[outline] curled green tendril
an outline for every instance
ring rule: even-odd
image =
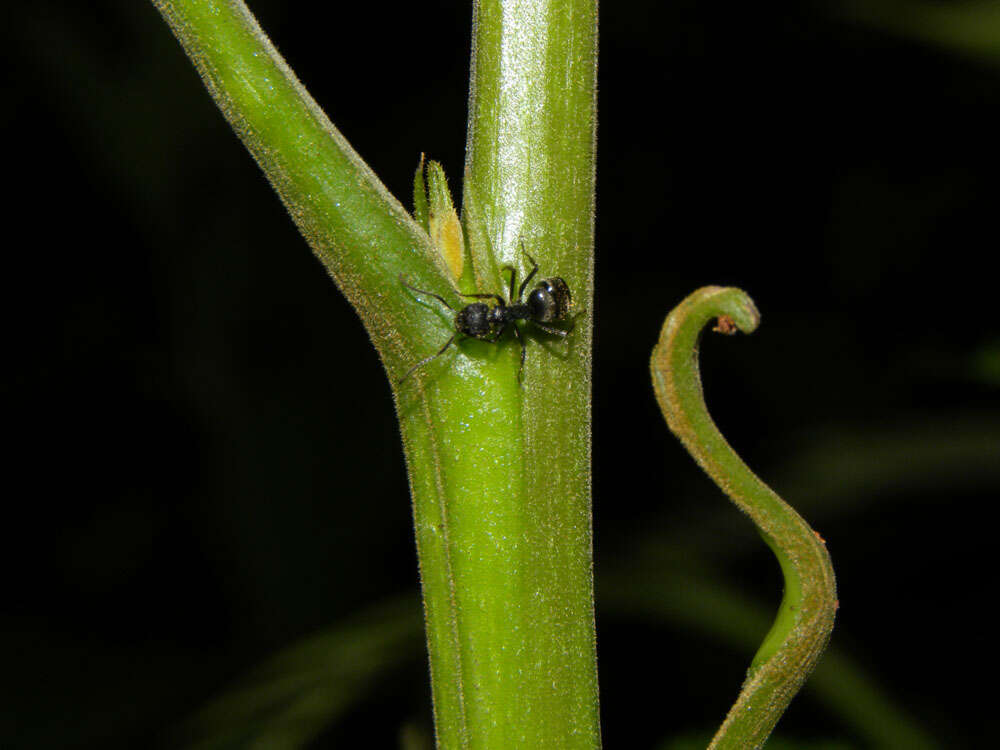
[[[657,400],[669,427],[713,481],[752,520],[778,560],[785,580],[784,594],[777,617],[753,661],[739,696],[711,743],[710,748],[760,748],[815,665],[829,639],[837,606],[834,572],[824,542],[797,513],[752,472],[726,442],[709,415],[703,396],[698,363],[698,342],[707,323],[717,321],[714,330],[722,333],[753,332],[761,319],[751,298],[736,288],[703,287],[686,298],[667,316],[651,358],[651,372]]]

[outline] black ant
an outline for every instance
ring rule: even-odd
[[[522,251],[533,267],[518,288],[516,298],[514,294],[517,272],[512,266],[506,266],[511,272],[509,295],[507,300],[498,294],[459,294],[463,297],[495,300],[496,304],[492,307],[484,303],[472,303],[456,311],[440,295],[413,287],[400,276],[400,283],[413,291],[433,297],[455,313],[454,322],[455,332],[438,351],[415,364],[397,382],[402,383],[417,369],[443,354],[460,337],[469,337],[495,344],[510,325],[521,347],[520,365],[518,373],[518,383],[522,381],[526,350],[524,338],[515,321],[520,320],[528,321],[545,332],[565,338],[574,328],[576,316],[569,320],[569,327],[565,329],[555,328],[545,324],[565,321],[572,305],[571,291],[563,278],[555,277],[542,280],[529,292],[527,300],[522,302],[524,291],[538,271],[538,264],[522,247]]]

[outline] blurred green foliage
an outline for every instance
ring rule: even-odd
[[[936,45],[946,50],[995,66],[1000,66],[1000,6],[993,0],[959,0],[955,2],[914,2],[910,0],[848,0],[839,8],[849,17],[861,23],[869,24],[919,42]]]

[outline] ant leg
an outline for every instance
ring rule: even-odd
[[[584,308],[574,314],[569,320],[569,326],[566,330],[570,333],[575,327],[576,320],[588,311]]]
[[[427,357],[417,363],[408,370],[397,382],[397,384],[401,384],[415,371],[424,365],[443,354],[455,340],[458,334],[453,334],[439,351],[434,354]]]
[[[515,287],[515,281],[517,272],[513,265],[506,264],[500,267],[500,271],[510,271],[511,275],[509,290],[509,295],[508,301],[513,304],[514,300],[513,296]]]
[[[508,324],[505,324],[493,333],[494,334],[474,338],[493,344],[497,344],[505,331]]]
[[[532,270],[526,277],[521,284],[518,290],[517,300],[519,303],[522,299],[523,293],[528,284],[538,271],[538,263],[526,252],[522,239],[521,246],[522,252],[532,264]],[[512,279],[512,294],[513,292],[513,277]]]
[[[416,292],[434,297],[450,310],[455,310],[441,296],[432,292],[416,288],[405,281],[405,280],[401,274],[399,278],[400,283],[411,290]]]
[[[572,327],[566,330],[550,327],[536,321],[531,321],[536,327],[547,333],[558,336],[565,339],[573,329]]]
[[[567,328],[561,329],[550,327],[537,321],[530,321],[538,328],[548,333],[559,336],[565,339],[575,328],[576,319],[585,313],[586,309],[582,309],[571,317],[567,322]]]
[[[526,356],[526,344],[524,338],[517,325],[513,325],[514,333],[521,347],[520,361],[518,373],[518,382],[520,385],[523,381],[523,373]]]

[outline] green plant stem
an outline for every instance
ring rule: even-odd
[[[651,359],[651,372],[657,399],[668,425],[707,474],[736,505],[749,516],[778,559],[786,583],[778,615],[752,663],[741,693],[709,747],[714,748],[760,748],[816,663],[830,637],[837,605],[833,568],[824,543],[805,521],[750,470],[723,438],[708,413],[701,386],[698,362],[698,344],[703,328],[715,318],[718,330],[729,334],[737,329],[748,334],[757,328],[760,316],[749,296],[735,288],[705,287],[691,294],[667,316]]]
[[[192,59],[217,104],[262,168],[320,260],[359,313],[391,377],[409,471],[425,611],[438,745],[449,748],[541,747],[592,748],[599,744],[591,562],[590,471],[590,319],[585,314],[566,343],[531,334],[524,387],[517,385],[518,345],[464,341],[399,385],[398,379],[410,365],[438,349],[452,332],[447,311],[408,292],[399,280],[440,293],[454,308],[461,304],[445,266],[425,232],[388,192],[310,98],[240,0],[153,0]],[[466,190],[463,209],[477,285],[485,292],[501,291],[500,266],[505,262],[524,268],[516,247],[522,239],[545,274],[563,276],[580,306],[588,309],[592,300],[596,33],[596,0],[566,0],[532,3],[497,0],[476,5]]]
[[[457,353],[428,365],[400,394],[400,413],[409,453],[430,644],[438,739],[440,746],[591,748],[599,745],[591,558],[590,475],[590,318],[584,316],[565,344],[525,331],[529,338],[523,386],[517,383],[519,348],[512,340],[497,346],[468,341]],[[542,275],[561,275],[569,284],[578,303],[587,308],[592,297],[596,25],[594,0],[528,3],[499,0],[475,4],[468,152],[462,209],[478,288],[485,293],[505,288],[497,268],[506,263],[524,269],[519,242],[540,262]],[[432,430],[434,441],[416,441]]]
[[[675,559],[676,549],[665,544],[662,553],[659,546],[629,560],[628,567],[599,576],[597,584],[601,593],[601,611],[606,616],[615,614],[689,629],[702,637],[710,637],[732,649],[753,649],[758,634],[766,632],[773,619],[762,604],[719,582],[711,574],[683,572],[691,563],[689,554],[682,560]],[[882,689],[861,664],[832,646],[825,653],[803,689],[849,734],[857,737],[865,748],[905,748],[909,750],[935,750],[941,746]],[[665,571],[661,576],[638,576],[633,572],[637,569]]]
[[[398,278],[401,272],[421,285],[441,285],[447,277],[430,240],[330,122],[275,49],[241,0],[153,0],[196,68],[213,99],[268,178],[317,257],[357,311],[388,369],[397,370],[434,337],[427,324],[434,316],[414,314],[411,301],[399,293]]]

